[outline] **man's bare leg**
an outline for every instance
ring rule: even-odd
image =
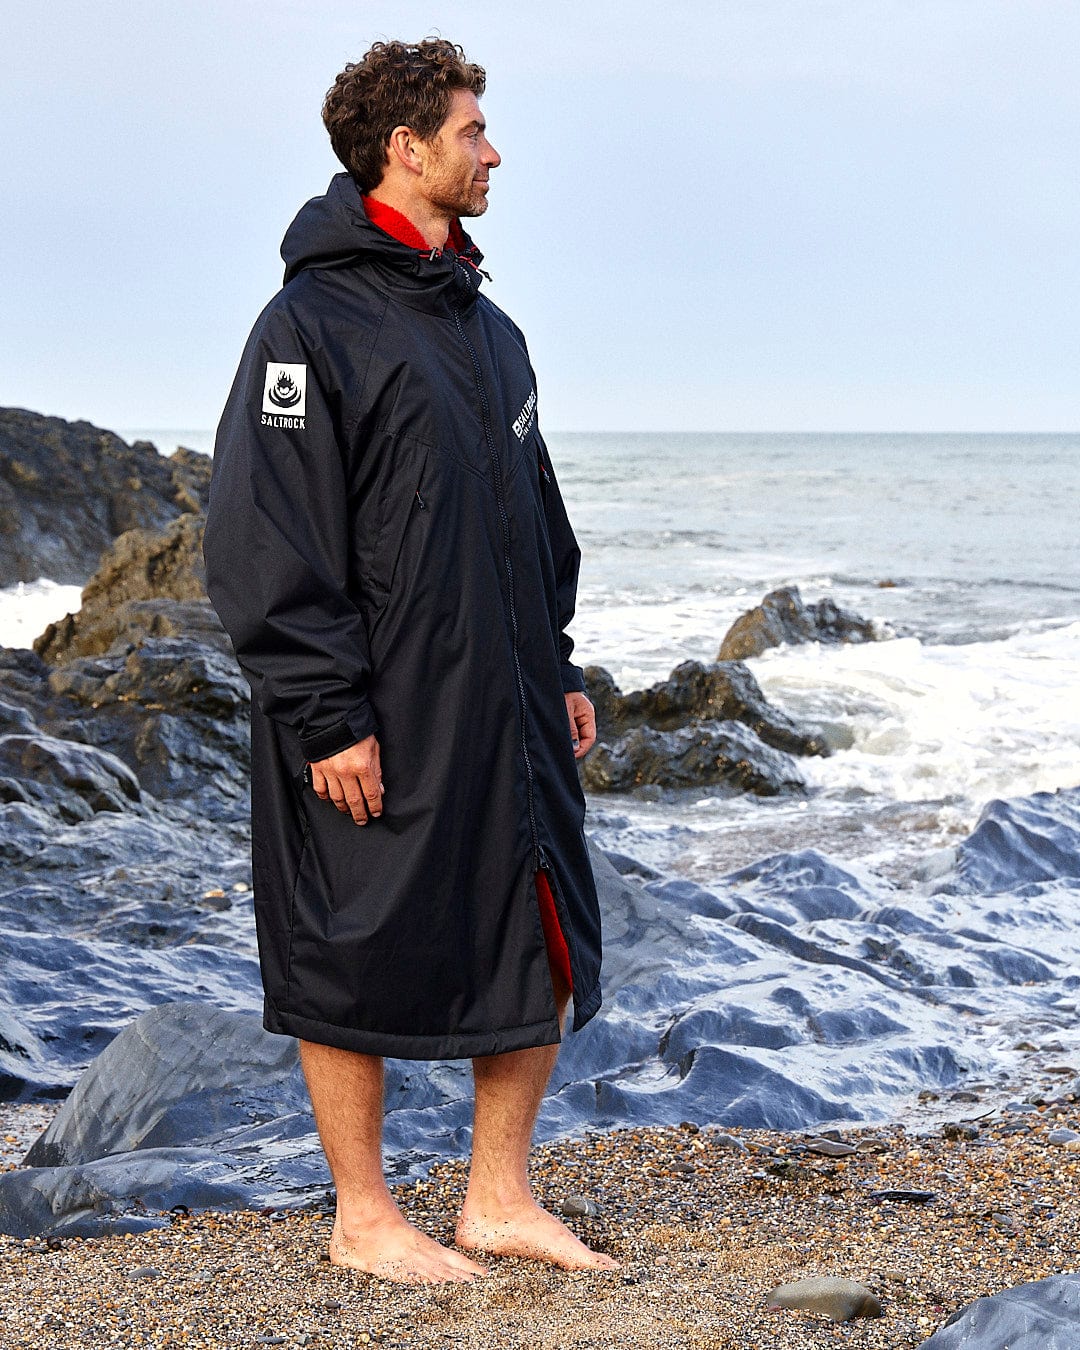
[[[337,1211],[329,1246],[330,1262],[401,1282],[416,1283],[467,1281],[487,1272],[463,1255],[436,1242],[409,1224],[390,1196],[382,1170],[383,1065],[382,1059],[300,1040],[301,1060],[321,1141],[337,1191]]]
[[[568,1269],[618,1269],[618,1263],[582,1244],[559,1219],[538,1206],[528,1180],[528,1156],[537,1114],[560,1047],[554,1045],[474,1059],[475,1103],[472,1157],[468,1187],[456,1233],[457,1245],[467,1250],[535,1258]],[[564,1023],[569,991],[553,971],[553,984],[561,1027]]]

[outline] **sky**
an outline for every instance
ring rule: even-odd
[[[547,430],[1075,431],[1079,428],[1080,168],[1080,0],[644,0],[553,0],[522,7],[482,0],[195,0],[158,6],[141,0],[54,0],[40,7],[0,0],[5,46],[0,115],[4,130],[0,402],[116,428],[214,427],[250,326],[281,282],[280,237],[299,207],[339,170],[320,120],[321,99],[338,71],[377,38],[445,35],[489,70],[484,112],[503,163],[493,174],[488,213],[469,226],[494,280],[487,293],[524,328],[539,379],[541,416]]]

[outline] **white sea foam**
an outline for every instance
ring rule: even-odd
[[[1080,626],[1079,622],[1044,630],[1020,632],[1002,641],[928,647],[914,638],[840,647],[811,646],[773,649],[752,664],[766,695],[801,721],[818,722],[850,736],[853,743],[827,760],[806,760],[802,766],[811,782],[831,795],[855,791],[899,802],[946,801],[977,806],[990,799],[1080,784]]]
[[[0,646],[28,648],[50,623],[81,607],[81,587],[58,584],[46,578],[27,583],[22,582],[0,591]]]

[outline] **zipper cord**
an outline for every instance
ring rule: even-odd
[[[496,498],[502,530],[503,554],[508,583],[513,654],[521,720],[521,747],[526,773],[527,802],[534,857],[534,871],[541,870],[541,854],[535,810],[533,770],[527,742],[527,702],[519,654],[519,629],[514,592],[514,581],[510,547],[510,529],[502,489],[501,467],[493,435],[489,404],[477,354],[465,331],[459,307],[453,303],[452,308],[458,334],[469,355],[473,369],[474,381],[481,407],[482,421],[494,475]]]

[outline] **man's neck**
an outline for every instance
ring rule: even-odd
[[[383,183],[365,195],[400,213],[413,225],[423,238],[428,247],[441,250],[446,247],[451,223],[450,217],[434,208],[430,203],[397,191]]]

